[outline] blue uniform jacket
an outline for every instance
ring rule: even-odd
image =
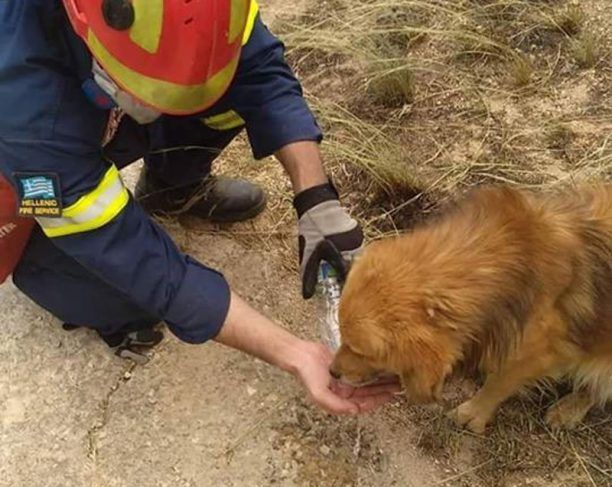
[[[143,309],[164,320],[179,338],[189,343],[201,343],[215,336],[225,320],[229,304],[229,288],[223,276],[180,252],[170,238],[128,195],[104,219],[98,214],[96,228],[89,228],[78,206],[96,196],[110,176],[111,163],[102,156],[101,142],[109,114],[89,101],[80,86],[91,63],[86,47],[72,31],[59,0],[7,0],[0,4],[0,170],[17,188],[20,175],[53,175],[58,184],[61,202],[68,214],[74,214],[78,231],[55,234],[40,224],[56,246],[87,269],[127,296]],[[243,120],[256,159],[267,156],[289,143],[301,140],[320,140],[321,133],[302,96],[301,88],[283,58],[283,47],[258,18],[250,39],[243,50],[237,75],[229,90],[216,105],[197,117],[214,121],[230,109]]]

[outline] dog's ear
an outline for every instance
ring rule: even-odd
[[[367,349],[369,353],[365,353],[364,355],[373,357],[379,360],[385,360],[389,350],[390,345],[385,335],[385,331],[380,327],[368,327],[369,332],[367,336]]]
[[[343,328],[343,342],[352,350],[360,355],[374,359],[383,359],[386,355],[389,348],[389,341],[386,336],[386,331],[376,323],[366,318],[356,320],[346,321]]]

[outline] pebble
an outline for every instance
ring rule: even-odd
[[[322,455],[327,456],[330,454],[331,450],[327,445],[322,445],[319,449],[319,450]]]

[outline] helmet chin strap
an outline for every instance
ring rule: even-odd
[[[141,103],[129,94],[116,85],[116,84],[98,63],[94,59],[92,69],[94,79],[97,85],[114,100],[118,107],[140,124],[147,124],[151,123],[161,116],[161,113]]]

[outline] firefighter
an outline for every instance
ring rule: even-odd
[[[0,171],[18,192],[19,214],[38,222],[12,278],[23,293],[66,323],[66,328],[85,326],[93,329],[121,355],[138,359],[137,346],[154,346],[163,336],[154,326],[162,320],[181,341],[197,344],[213,339],[261,358],[298,376],[315,402],[333,413],[359,412],[387,401],[395,385],[364,389],[328,388],[330,353],[324,346],[299,339],[263,317],[232,292],[222,274],[183,254],[164,231],[149,217],[149,213],[182,211],[217,222],[235,222],[254,217],[265,208],[265,193],[251,182],[211,175],[213,159],[244,129],[257,160],[274,154],[286,170],[296,193],[294,203],[298,217],[302,290],[305,299],[313,295],[319,261],[324,258],[345,272],[346,264],[363,243],[360,227],[341,206],[336,191],[324,173],[318,146],[322,134],[302,95],[301,87],[284,60],[283,45],[262,23],[256,0],[9,0],[0,3],[0,103]],[[133,196],[126,190],[118,170],[143,157],[145,164]]]

